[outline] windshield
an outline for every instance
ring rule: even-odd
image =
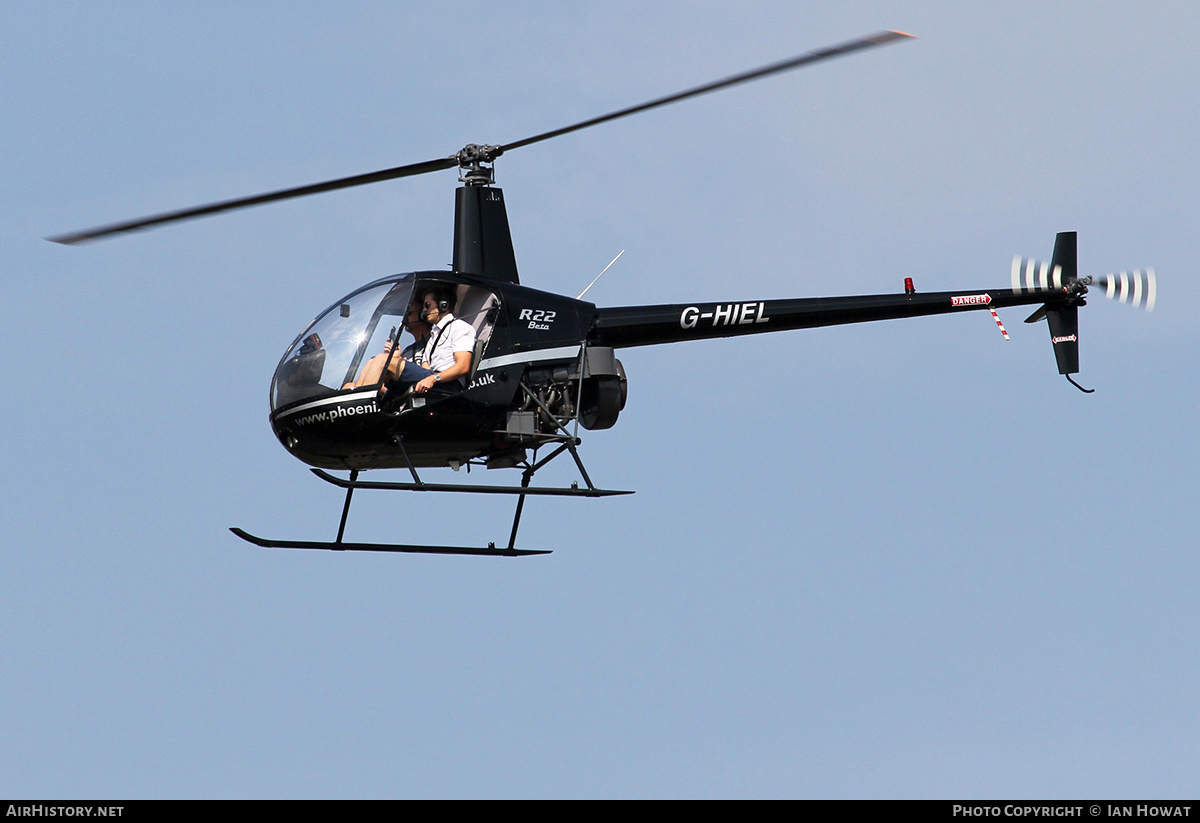
[[[271,394],[272,410],[305,399],[340,391],[346,383],[354,381],[366,353],[382,351],[384,342],[400,327],[409,302],[415,278],[412,274],[368,286],[337,303],[316,319],[297,339],[282,359],[274,377]]]

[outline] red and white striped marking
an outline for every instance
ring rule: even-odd
[[[988,307],[995,321],[1005,340],[1011,340],[998,314],[994,308]]]

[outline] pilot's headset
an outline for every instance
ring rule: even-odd
[[[452,311],[453,305],[446,292],[442,290],[438,290],[431,292],[434,294],[439,315],[442,316]],[[423,307],[420,316],[422,320],[428,323],[430,322],[427,310],[426,311]]]

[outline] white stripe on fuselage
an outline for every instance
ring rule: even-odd
[[[565,360],[577,358],[580,352],[580,345],[534,350],[526,352],[504,355],[496,357],[482,359],[476,371],[516,364],[532,363],[552,360]]]

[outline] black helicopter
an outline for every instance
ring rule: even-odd
[[[504,145],[469,145],[449,157],[149,217],[48,239],[71,244],[254,205],[458,167],[452,270],[398,274],[377,280],[335,302],[302,331],[280,360],[271,387],[270,423],[283,446],[324,480],[347,490],[337,536],[332,542],[263,539],[233,527],[234,534],[261,547],[516,556],[549,552],[516,548],[516,536],[527,495],[599,497],[632,493],[595,487],[580,458],[578,430],[613,427],[626,403],[627,378],[615,350],[629,347],[966,311],[990,310],[1007,338],[995,309],[1020,305],[1040,305],[1027,322],[1047,319],[1059,372],[1085,392],[1070,376],[1078,372],[1078,307],[1085,305],[1088,286],[1102,282],[1108,296],[1152,308],[1156,297],[1153,271],[1080,278],[1077,273],[1075,232],[1059,232],[1049,264],[1014,258],[1009,287],[917,293],[909,277],[901,294],[600,308],[590,303],[520,285],[502,191],[494,185],[494,161],[508,151],[659,106],[912,36],[887,30]],[[342,538],[355,489],[514,494],[518,499],[507,547],[462,547],[345,542]],[[353,386],[370,356],[397,349],[406,312],[426,295],[435,295],[442,311],[470,324],[475,336],[468,369],[460,384],[418,392],[389,379],[386,366],[376,384]],[[466,466],[521,469],[519,486],[429,483],[421,479],[418,468]],[[536,472],[565,453],[573,459],[583,482],[560,488],[530,485]],[[411,481],[360,481],[363,469],[407,469]],[[327,470],[349,470],[348,480],[331,474]]]

